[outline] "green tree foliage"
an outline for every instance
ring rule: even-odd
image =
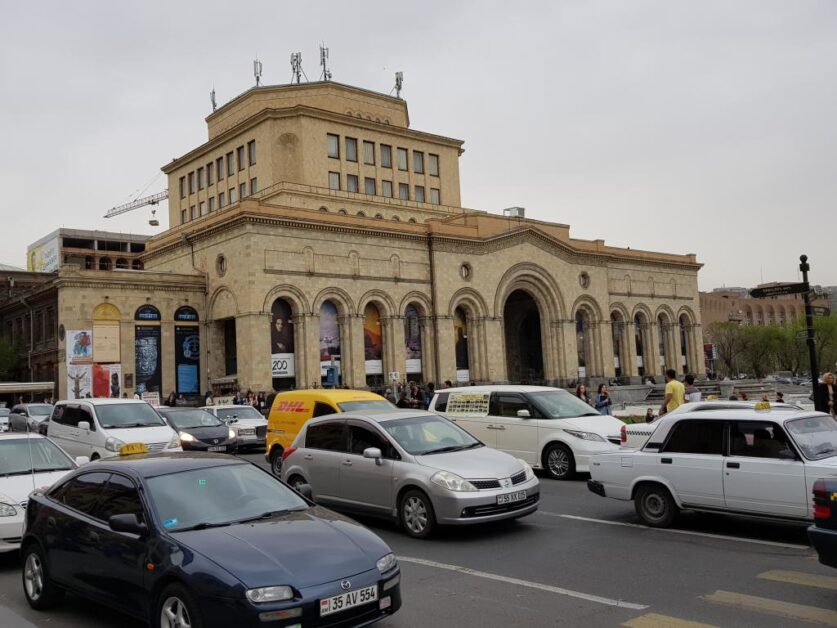
[[[14,345],[5,338],[0,338],[0,380],[9,379],[17,372],[21,361],[21,354],[20,347]]]

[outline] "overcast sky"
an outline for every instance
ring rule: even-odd
[[[798,254],[809,254],[814,284],[837,285],[837,176],[837,1],[692,1],[404,2],[179,2],[148,0],[139,3],[42,1],[5,3],[0,26],[0,207],[3,233],[0,262],[25,266],[25,246],[59,226],[151,233],[148,209],[105,221],[107,208],[167,187],[159,167],[207,140],[204,118],[210,111],[209,92],[214,85],[220,105],[253,85],[252,59],[263,59],[265,84],[288,83],[290,52],[301,51],[307,77],[319,78],[318,43],[329,46],[334,80],[388,93],[401,69],[413,128],[463,139],[466,151],[460,161],[463,206],[495,212],[514,205],[525,207],[529,217],[570,224],[572,236],[630,248],[698,254],[700,289],[797,279]]]

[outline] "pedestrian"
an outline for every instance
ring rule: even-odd
[[[821,381],[817,384],[817,394],[814,399],[816,410],[827,413],[833,416],[837,416],[837,385],[834,374],[830,372],[827,372],[822,375]]]
[[[601,383],[598,388],[595,398],[594,408],[601,414],[606,415],[611,415],[612,413],[611,409],[612,401],[611,397],[609,395],[606,384]]]
[[[779,403],[783,403],[785,402],[783,392],[777,390],[776,395],[776,402]]]
[[[702,400],[702,392],[694,385],[695,379],[694,375],[690,373],[684,377],[686,385],[685,390],[685,396],[686,402],[698,402]]]
[[[432,399],[435,395],[435,386],[433,382],[429,382],[427,385],[427,391],[426,395],[427,405],[428,409]]]
[[[453,386],[451,380],[445,380],[444,384],[444,388],[452,388]]]
[[[167,397],[165,401],[165,405],[171,407],[175,407],[177,398],[175,393],[173,390]]]
[[[213,404],[213,400],[212,393],[211,391],[207,391],[205,395],[205,405],[208,406],[212,406]]]
[[[133,396],[133,399],[138,400],[142,399],[140,395],[136,390]]]
[[[583,383],[579,383],[576,388],[575,395],[580,399],[589,405],[591,405],[590,399],[588,393],[587,395],[586,387]]]
[[[411,406],[407,391],[406,390],[401,392],[400,396],[396,405],[399,408],[410,408]]]
[[[740,399],[743,401],[747,401],[750,399],[745,391],[741,391],[740,394]]]
[[[385,399],[386,399],[391,403],[395,404],[396,403],[396,399],[394,394],[392,388],[386,388],[384,395]]]
[[[645,423],[650,423],[654,421],[655,419],[653,408],[649,407],[646,412],[645,419]]]
[[[672,411],[684,403],[685,403],[685,388],[683,384],[677,380],[675,369],[668,369],[665,373],[666,384],[665,387],[665,397],[660,409],[660,416]]]

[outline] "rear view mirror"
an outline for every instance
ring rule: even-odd
[[[147,528],[146,524],[140,521],[136,514],[120,514],[111,516],[108,521],[109,527],[114,531],[136,534],[141,536],[147,532]]]
[[[77,425],[78,429],[89,431],[90,429],[90,423],[87,421],[79,421]]]
[[[76,458],[75,456],[75,461],[78,466],[81,466],[90,462],[90,460],[88,456],[77,456]]]
[[[363,457],[375,460],[376,464],[380,466],[382,463],[381,459],[382,457],[382,453],[380,449],[375,447],[366,448],[363,452]]]
[[[531,418],[531,415],[528,409],[522,409],[517,411],[517,417],[522,418]]]

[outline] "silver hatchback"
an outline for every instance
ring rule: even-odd
[[[310,484],[316,502],[336,509],[397,520],[411,537],[424,538],[430,535],[437,525],[473,524],[521,517],[537,511],[539,500],[539,482],[528,463],[507,454],[487,447],[459,426],[436,414],[414,410],[400,410],[383,413],[343,413],[314,418],[306,423],[291,446],[284,453],[282,478],[293,486]]]

